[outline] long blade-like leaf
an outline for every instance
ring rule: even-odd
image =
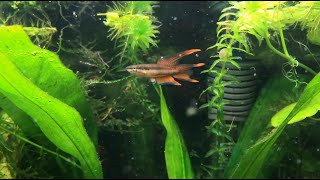
[[[12,102],[19,108],[31,116],[42,131],[48,138],[51,141],[59,148],[77,158],[80,162],[84,172],[84,177],[91,178],[102,178],[102,171],[95,147],[86,132],[83,126],[81,116],[76,110],[57,99],[49,95],[36,86],[20,72],[7,56],[0,51],[0,65],[1,69],[0,74],[0,93],[2,94]]]
[[[80,86],[80,81],[74,73],[63,65],[58,56],[54,53],[39,47],[33,44],[21,26],[0,26],[0,50],[11,60],[24,76],[31,80],[35,85],[50,95],[75,108],[81,115],[84,120],[84,124],[87,132],[96,146],[97,144],[97,127],[95,118],[92,110],[86,98],[85,90]],[[31,119],[26,113],[22,111],[0,94],[0,105],[22,130],[27,137],[41,135],[40,129],[35,125]]]
[[[271,78],[266,84],[259,95],[247,119],[244,127],[241,133],[236,145],[233,150],[232,155],[228,163],[225,173],[225,178],[238,177],[247,166],[245,163],[245,157],[249,160],[251,158],[249,154],[246,154],[247,150],[255,144],[263,134],[267,134],[270,130],[269,121],[272,117],[272,115],[285,106],[289,103],[296,101],[296,99],[288,98],[283,98],[285,93],[290,97],[295,97],[294,91],[290,91],[294,88],[294,84],[288,81],[285,77],[280,78],[276,76]],[[256,173],[259,173],[258,169]],[[277,104],[277,106],[274,105]]]
[[[244,152],[237,164],[234,165],[233,168],[228,171],[227,176],[229,178],[256,178],[262,167],[265,162],[266,158],[272,147],[275,142],[281,134],[290,120],[300,114],[300,112],[304,112],[310,115],[314,114],[318,110],[312,106],[318,107],[320,103],[319,96],[320,98],[320,73],[318,73],[307,86],[301,95],[297,103],[293,109],[290,113],[280,125],[279,127],[273,129],[265,136],[259,139],[256,143],[246,150]]]
[[[302,100],[300,98],[300,101],[306,101],[304,105],[296,108],[296,103],[291,104],[284,108],[278,113],[273,117],[271,121],[273,126],[278,126],[283,123],[283,122],[289,114],[293,112],[292,110],[295,109],[299,108],[295,114],[288,122],[288,124],[291,124],[303,120],[307,117],[310,117],[317,113],[320,109],[320,91],[318,91],[320,83],[320,80],[317,80],[317,78],[320,78],[319,76],[316,76],[312,82],[314,83],[312,87],[312,84],[306,87],[305,93],[303,94],[302,98],[305,98]]]
[[[162,122],[167,132],[166,136],[165,145],[165,154],[166,164],[168,176],[171,179],[189,179],[194,178],[194,176],[190,161],[188,152],[183,140],[183,138],[176,123],[174,119],[170,113],[165,100],[162,90],[161,86],[159,86],[160,91],[161,116]]]
[[[282,109],[272,117],[271,122],[272,126],[276,127],[280,125],[290,113],[293,109],[295,107],[296,103],[293,103],[289,105]],[[290,124],[290,123],[291,122],[287,123]],[[301,118],[300,120],[302,120]]]

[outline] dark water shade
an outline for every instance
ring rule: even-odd
[[[192,116],[187,115],[186,110],[191,107],[198,108],[213,96],[208,93],[199,98],[200,93],[210,84],[214,77],[212,74],[200,74],[202,70],[207,69],[215,59],[209,56],[216,54],[215,50],[206,50],[217,42],[216,34],[217,22],[223,8],[229,5],[227,1],[159,1],[158,6],[154,8],[154,16],[161,22],[158,46],[150,48],[148,52],[142,56],[142,62],[150,62],[153,57],[169,56],[176,52],[197,48],[201,49],[202,51],[183,58],[180,62],[190,64],[205,62],[206,66],[193,69],[192,78],[199,80],[199,84],[178,80],[183,86],[174,86],[170,85],[162,86],[169,110],[176,120],[185,142],[190,155],[191,163],[196,173],[196,177],[207,177],[201,170],[203,163],[217,164],[217,162],[203,158],[215,140],[209,137],[206,127],[211,123],[212,119],[208,118],[208,114],[217,114],[207,109],[198,109],[196,114]],[[73,71],[83,73],[89,71],[97,77],[103,75],[98,68],[81,63],[100,56],[108,63],[118,52],[114,41],[107,37],[109,28],[103,24],[105,17],[97,17],[97,13],[102,13],[108,10],[107,5],[112,6],[112,1],[78,1],[49,3],[47,0],[45,9],[52,22],[52,26],[58,28],[52,39],[53,46],[48,48],[52,51],[57,51],[57,45],[63,28],[63,47],[69,51],[61,50],[58,54],[63,63]],[[98,138],[98,151],[101,163],[103,167],[104,178],[110,179],[128,178],[132,179],[145,178],[167,178],[167,173],[164,154],[165,132],[161,123],[149,117],[138,116],[142,122],[140,126],[127,128],[126,131],[118,131],[114,129],[100,127]],[[282,148],[281,152],[270,158],[270,162],[277,162],[265,165],[264,173],[266,177],[283,178],[291,178],[320,177],[318,171],[319,167],[320,149],[317,143],[319,138],[319,127],[315,120],[304,124],[295,124],[288,127],[276,146]],[[242,100],[233,102],[232,106],[226,106],[225,119],[233,119],[234,115],[248,115],[249,110],[255,103],[255,97],[261,95],[266,80],[280,77],[284,60],[266,50],[266,46],[263,44],[257,51],[257,57],[251,57],[251,61],[261,60],[261,70],[257,71],[257,80],[249,81],[252,71],[233,71],[236,69],[230,67],[232,75],[239,75],[244,84],[238,84],[225,89],[225,97],[231,99],[238,99]],[[90,97],[97,99],[105,97],[110,102],[114,100],[118,102],[118,96],[123,99],[125,95],[119,90],[128,79],[119,83],[109,85],[101,84],[90,87],[87,92]],[[289,45],[289,42],[293,42],[290,36],[297,37],[296,41],[305,43],[305,31],[296,31],[289,29],[287,39],[291,54],[298,57],[307,57],[308,53],[295,43]],[[116,114],[117,118],[123,120],[141,112],[141,106],[134,104],[122,103],[126,110]],[[158,97],[150,81],[142,77],[138,82],[146,86],[146,92],[151,101],[160,106]],[[61,172],[69,171],[58,170],[58,165],[51,165],[45,162],[45,168],[49,169],[48,174],[60,173],[57,177],[66,178]],[[240,121],[232,123],[238,127],[231,130],[231,135],[237,140],[245,122]],[[231,93],[242,94],[248,91],[245,88],[256,84],[254,93],[246,94],[245,100]],[[263,113],[256,113],[257,119],[264,113],[266,124],[272,115],[270,109],[262,109]],[[29,153],[28,161],[21,164],[22,169],[29,167],[33,157],[37,157],[37,153]],[[127,72],[112,73],[112,80],[127,77]],[[318,67],[314,60],[306,60],[305,64],[312,67]],[[248,60],[248,56],[243,53],[234,51],[235,55],[241,56],[243,60]],[[245,104],[245,110],[233,107],[240,104]],[[320,52],[318,47],[311,46],[310,49],[314,52]],[[298,74],[307,74],[302,70],[297,68]],[[88,52],[84,52],[83,45],[87,45]],[[303,160],[304,164],[297,162],[297,160]],[[116,59],[111,65],[117,65]],[[104,80],[111,80],[106,75]],[[257,103],[257,107],[264,105]],[[283,99],[287,95],[283,93]],[[64,18],[60,17],[62,12]],[[246,87],[241,89],[240,85]],[[68,176],[72,176],[71,172]]]

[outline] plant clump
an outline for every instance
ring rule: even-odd
[[[109,7],[111,8],[107,13],[103,13],[97,14],[106,16],[106,21],[103,23],[110,28],[110,33],[108,37],[112,40],[119,40],[118,47],[122,49],[118,56],[120,56],[120,63],[122,63],[123,56],[129,60],[126,62],[140,62],[137,57],[137,54],[141,49],[145,54],[150,46],[157,46],[156,34],[159,34],[158,27],[154,24],[158,22],[156,18],[152,16],[153,10],[152,6],[157,3],[153,1],[138,2],[134,1],[130,1],[126,2],[122,2],[114,3],[114,8]]]
[[[289,80],[296,83],[301,83],[298,78],[296,68],[300,67],[314,75],[316,75],[315,71],[301,62],[291,54],[290,54],[286,44],[287,39],[285,38],[284,31],[289,29],[299,24],[302,30],[307,29],[307,36],[308,40],[315,44],[320,42],[317,35],[319,27],[319,2],[300,2],[278,1],[231,1],[229,7],[224,8],[218,22],[217,33],[218,40],[215,44],[207,49],[217,48],[217,53],[210,58],[216,58],[209,69],[202,72],[214,74],[215,78],[211,84],[204,92],[209,91],[214,95],[202,108],[208,107],[210,109],[213,107],[217,109],[217,118],[208,127],[208,132],[217,137],[215,141],[216,145],[209,151],[211,156],[217,154],[217,159],[225,159],[223,147],[220,152],[214,149],[222,146],[228,142],[233,143],[233,141],[228,134],[226,125],[224,121],[223,106],[229,103],[223,100],[224,94],[224,87],[237,82],[236,78],[228,74],[228,69],[225,65],[229,63],[240,69],[238,62],[244,60],[235,52],[242,52],[250,55],[254,55],[252,50],[253,46],[251,39],[253,37],[258,41],[259,47],[264,40],[268,47],[276,54],[287,61],[284,67],[290,67],[290,70],[283,70],[285,77]],[[230,78],[235,81],[223,82],[223,77]],[[215,70],[216,64],[221,66],[221,70]],[[229,149],[229,147],[224,148]]]

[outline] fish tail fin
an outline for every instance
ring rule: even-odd
[[[199,63],[197,64],[193,64],[192,68],[193,67],[200,67],[205,65],[205,63]]]

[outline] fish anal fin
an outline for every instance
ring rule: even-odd
[[[157,64],[163,65],[170,66],[176,65],[178,60],[183,57],[191,54],[195,52],[198,52],[202,50],[200,49],[190,49],[185,51],[184,51],[176,54],[167,58],[162,59],[158,60]]]
[[[170,84],[177,85],[181,86],[182,85],[178,82],[174,80],[175,79],[170,76],[166,76],[164,77],[158,77],[154,78],[157,83],[160,84],[166,84],[166,83]]]
[[[198,80],[192,79],[191,79],[189,74],[185,73],[181,73],[183,74],[179,74],[173,75],[173,77],[178,79],[185,80],[191,82],[200,82]]]

